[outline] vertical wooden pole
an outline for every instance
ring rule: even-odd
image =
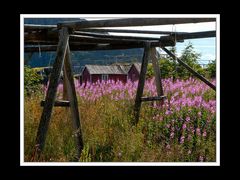
[[[64,68],[64,72],[66,80],[66,85],[67,95],[69,99],[70,103],[70,107],[72,118],[74,133],[77,149],[76,161],[77,160],[79,160],[83,147],[83,142],[81,126],[79,113],[78,108],[78,104],[75,87],[73,75],[72,64],[71,60],[70,53],[69,45],[68,45],[65,59]]]
[[[63,100],[69,100],[68,97],[67,92],[67,88],[66,85],[67,87],[66,73],[64,70],[63,75]],[[67,61],[64,61],[64,65],[65,67],[65,62]]]
[[[160,67],[157,59],[157,55],[156,52],[157,54],[156,48],[151,48],[151,57],[153,65],[153,68],[155,76],[155,81],[156,85],[157,93],[159,97],[162,96],[163,96],[163,89],[162,85],[161,76]],[[164,99],[160,100],[160,104],[162,105],[163,104],[163,100]]]
[[[62,28],[60,31],[59,37],[59,41],[58,45],[56,58],[54,63],[50,78],[49,85],[46,96],[45,103],[41,117],[36,139],[36,143],[34,155],[34,160],[35,158],[39,159],[45,143],[47,132],[49,126],[51,115],[55,100],[56,96],[57,89],[58,83],[60,78],[61,70],[62,69],[66,51],[69,37],[67,28]]]
[[[143,94],[145,79],[145,77],[147,69],[148,62],[150,55],[150,42],[146,42],[145,45],[143,57],[142,62],[140,75],[139,79],[138,86],[136,94],[135,104],[134,111],[135,122],[133,123],[137,124],[139,120],[139,117],[141,105],[141,98]]]

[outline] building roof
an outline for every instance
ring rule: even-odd
[[[85,68],[87,68],[90,74],[122,74],[126,75],[128,72],[131,66],[132,65],[86,65]]]
[[[141,63],[136,63],[132,64],[134,65],[139,73],[140,73],[141,69]]]

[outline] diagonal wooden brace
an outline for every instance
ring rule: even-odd
[[[59,41],[58,45],[56,58],[54,63],[50,78],[49,85],[46,96],[46,98],[38,129],[34,154],[32,159],[34,160],[35,158],[39,159],[42,151],[44,147],[45,142],[48,129],[52,112],[53,107],[55,102],[56,95],[58,83],[59,81],[62,68],[67,48],[68,42],[69,37],[67,28],[63,28],[60,30],[59,37]]]

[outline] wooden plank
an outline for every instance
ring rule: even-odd
[[[90,32],[82,32],[78,31],[73,34],[75,35],[91,36],[94,37],[106,38],[121,39],[119,40],[123,39],[127,39],[132,40],[130,39],[137,40],[143,40],[147,41],[145,40],[154,41],[158,41],[160,38],[145,37],[131,36],[114,35],[105,34]]]
[[[106,37],[96,37],[80,35],[70,35],[70,41],[76,41],[74,42],[79,41],[84,42],[101,43],[120,43],[124,42],[128,43],[129,42],[133,42],[138,43],[146,41],[145,39],[130,39],[126,37],[121,39],[121,38],[112,36],[110,37],[104,36]],[[158,40],[160,39],[154,39],[151,41],[156,42],[160,41]]]
[[[70,45],[71,51],[81,51],[86,50],[90,51],[101,50],[110,50],[123,49],[140,48],[144,48],[144,41],[140,42],[129,42],[109,43],[104,43],[96,44],[96,42],[94,42],[91,44],[85,44],[73,42],[71,43],[70,41]],[[172,37],[161,37],[159,41],[157,41],[151,42],[151,47],[168,46],[174,46],[175,44],[174,39],[173,41]],[[56,51],[57,46],[55,45],[42,45],[40,46],[41,52]],[[29,46],[25,45],[24,50],[24,52],[38,52],[39,50],[39,46],[37,45],[33,46],[31,45]]]
[[[140,26],[159,25],[164,25],[177,24],[192,23],[207,22],[211,22],[216,21],[216,18],[124,18],[122,19],[117,19],[103,20],[83,21],[75,21],[60,23],[58,25],[59,28],[63,27],[67,27],[72,28],[76,30],[84,28],[104,27],[119,27],[136,26]]]
[[[160,101],[166,98],[166,96],[158,96],[154,97],[141,97],[141,101],[156,101],[160,100]]]
[[[145,45],[143,57],[142,62],[140,74],[139,79],[136,95],[135,102],[134,112],[135,122],[133,123],[137,124],[139,120],[140,111],[141,105],[141,99],[143,94],[145,79],[145,77],[147,69],[148,61],[150,57],[150,42],[146,42]]]
[[[32,24],[24,24],[24,31],[29,31],[44,30],[50,30],[58,28],[57,27],[57,25],[46,25]]]
[[[138,30],[122,29],[96,29],[90,28],[92,29],[88,28],[90,29],[81,29],[81,31],[74,31],[74,34],[78,34],[80,32],[104,32],[102,33],[106,32],[123,33],[145,34],[159,34],[157,35],[165,34],[170,35],[170,34],[172,35],[185,34],[188,32],[181,32],[165,31],[159,31],[143,30]]]
[[[64,66],[64,71],[66,74],[65,79],[66,77],[66,83],[67,93],[70,103],[70,107],[72,118],[74,132],[75,140],[77,148],[77,153],[76,158],[77,162],[79,159],[84,145],[83,144],[82,132],[81,127],[80,119],[78,107],[78,103],[76,93],[73,75],[72,64],[70,54],[70,50],[68,45],[65,61]]]
[[[156,85],[157,93],[159,97],[162,96],[163,96],[164,92],[163,94],[163,89],[162,85],[161,76],[160,68],[157,57],[157,52],[156,48],[151,48],[151,58],[153,66],[153,68],[155,76],[155,81]],[[161,106],[163,103],[162,99],[160,102]]]
[[[161,47],[165,52],[173,58],[177,60],[179,64],[183,66],[190,72],[195,76],[205,83],[206,84],[211,88],[216,91],[216,86],[214,85],[204,77],[197,72],[181,60],[178,58],[167,49],[165,47]]]
[[[66,72],[67,74],[66,69],[67,68],[63,68],[63,98],[62,96],[63,100],[69,100],[67,92],[67,76]],[[66,59],[64,62],[64,67],[66,66]]]
[[[191,33],[181,34],[177,34],[176,37],[177,41],[182,40],[188,39],[192,39],[205,38],[216,37],[216,31],[205,31],[203,32],[197,32]]]
[[[144,43],[145,40],[136,38],[134,39],[128,39],[127,37],[124,39],[119,39],[119,36],[113,37],[114,38],[101,37],[103,38],[97,37],[78,35],[72,35],[70,36],[70,40],[71,44],[73,42],[92,43],[126,43],[124,44],[133,43],[137,44],[140,43]],[[37,44],[44,44],[45,41],[47,46],[47,44],[57,44],[58,40],[58,38],[45,35],[39,35],[39,37],[36,33],[35,35],[28,35],[24,36],[24,41],[25,45],[34,43]],[[160,42],[158,41],[162,41],[166,42],[166,36],[163,40],[161,39],[154,39],[153,42],[158,43]],[[167,37],[169,41],[172,37]],[[174,42],[170,42],[171,44]],[[151,40],[149,39],[148,39],[146,40]]]
[[[57,100],[54,102],[54,106],[67,107],[69,107],[70,106],[70,102],[65,100]],[[41,101],[40,105],[43,106],[46,104],[44,100],[42,101]]]
[[[35,153],[34,155],[38,160],[44,147],[45,142],[48,129],[50,121],[52,111],[55,101],[58,83],[60,78],[60,75],[64,60],[68,42],[68,32],[67,28],[63,28],[60,32],[60,38],[58,46],[57,53],[56,57],[50,77],[49,86],[47,91],[45,103],[41,117],[36,139]]]

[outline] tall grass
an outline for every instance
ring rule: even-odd
[[[84,146],[81,157],[78,161],[87,162],[174,162],[190,162],[205,161],[209,162],[216,161],[216,103],[215,92],[197,80],[191,79],[184,81],[179,80],[174,83],[169,79],[163,81],[164,90],[167,97],[162,107],[155,103],[142,103],[140,118],[139,122],[137,126],[132,126],[134,100],[136,91],[137,83],[106,82],[93,84],[81,85],[76,85],[83,136]],[[52,116],[44,150],[41,161],[72,161],[76,152],[75,147],[70,114],[68,108],[59,107],[55,107]],[[38,95],[30,98],[25,98],[24,117],[24,139],[25,161],[30,161],[33,152],[36,134],[42,110],[39,103],[44,98]],[[156,95],[156,90],[153,79],[146,82],[144,93],[147,97]],[[59,87],[60,93],[62,88]]]

